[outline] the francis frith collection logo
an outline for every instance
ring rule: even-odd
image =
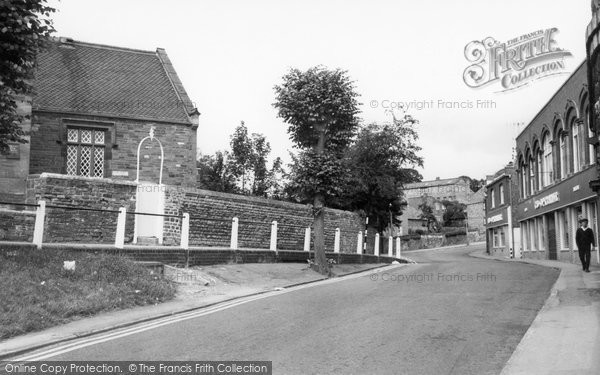
[[[573,55],[568,51],[560,48],[554,38],[558,32],[557,27],[529,33],[502,43],[491,37],[486,38],[481,41],[473,41],[466,45],[464,52],[465,57],[471,64],[465,70],[463,74],[463,80],[469,87],[478,88],[493,84],[499,84],[501,88],[499,92],[513,90],[524,86],[538,79],[558,74],[567,74],[564,59]]]

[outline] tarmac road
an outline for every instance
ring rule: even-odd
[[[420,263],[342,281],[314,286],[250,302],[210,314],[76,349],[46,359],[51,361],[64,360],[266,360],[273,361],[273,374],[496,374],[500,372],[546,299],[559,272],[555,269],[515,262],[504,262],[471,257],[467,254],[479,248],[473,246],[403,254]]]

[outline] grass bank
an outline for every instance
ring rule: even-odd
[[[40,250],[30,249],[20,249],[16,251],[0,250],[0,340],[32,331],[36,331],[101,312],[163,302],[174,298],[176,290],[175,284],[151,273],[145,268],[122,256],[49,249]],[[63,267],[63,261],[75,261],[75,270],[65,270]]]

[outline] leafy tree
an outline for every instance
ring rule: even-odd
[[[0,53],[1,57],[0,62],[0,153],[8,153],[10,142],[26,143],[21,124],[26,117],[17,113],[17,106],[16,97],[30,94],[33,89],[31,81],[34,71],[37,53],[44,47],[46,41],[54,30],[49,15],[56,10],[48,5],[46,0],[0,0]]]
[[[330,271],[325,254],[324,237],[324,206],[333,197],[340,193],[339,188],[343,170],[341,157],[344,151],[351,142],[358,126],[358,104],[354,84],[344,70],[328,70],[318,65],[305,71],[291,69],[283,78],[283,84],[275,86],[276,100],[274,104],[279,116],[288,124],[288,134],[300,151],[295,168],[292,172],[293,182],[303,195],[312,198],[314,222],[315,269],[323,274],[329,274]]]
[[[277,157],[273,162],[272,166],[269,172],[270,181],[269,186],[267,192],[267,196],[270,198],[280,200],[285,200],[288,198],[285,193],[286,182],[288,175],[283,167],[283,162],[281,158]]]
[[[253,159],[253,146],[252,141],[248,135],[248,130],[243,120],[241,123],[235,130],[231,137],[230,145],[231,149],[230,167],[235,177],[241,179],[241,191],[246,192],[246,181]]]
[[[437,218],[434,214],[433,208],[429,204],[424,196],[422,203],[418,207],[421,212],[419,218],[427,221],[427,227],[430,232],[437,232],[441,229]]]
[[[228,157],[228,152],[217,151],[214,155],[205,155],[199,157],[197,163],[199,187],[205,189],[215,191],[231,193],[237,193],[237,188],[235,182],[235,177],[230,169],[229,169],[227,161]]]
[[[252,195],[259,196],[266,196],[272,182],[271,179],[271,174],[267,167],[267,159],[270,153],[271,149],[269,142],[267,142],[265,136],[261,134],[253,133],[251,139],[252,150],[251,157],[251,163],[250,163],[253,175],[252,190]]]
[[[413,126],[417,121],[408,115],[401,119],[396,119],[391,123],[381,125],[377,124],[371,124],[361,128],[355,143],[349,148],[345,161],[346,169],[350,171],[346,186],[346,192],[339,203],[340,208],[364,211],[370,218],[369,222],[375,224],[379,231],[390,225],[390,218],[401,214],[402,204],[402,188],[404,184],[421,181],[422,177],[413,167],[423,166],[423,159],[417,154],[421,149],[416,143],[418,136]]]
[[[444,226],[453,226],[462,225],[467,218],[466,213],[466,205],[457,201],[451,201],[443,200],[442,203],[445,210],[443,216]]]

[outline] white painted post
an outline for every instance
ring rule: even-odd
[[[38,206],[36,210],[36,214],[34,230],[33,239],[33,244],[35,244],[38,249],[42,249],[43,236],[45,219],[46,207],[46,202],[42,200],[38,201]]]
[[[304,251],[310,251],[311,230],[311,229],[312,228],[308,227],[306,228],[305,228],[304,247]]]
[[[376,233],[375,237],[374,254],[375,256],[379,256],[380,252],[379,246],[380,238],[380,234],[378,233]]]
[[[235,251],[238,247],[238,227],[239,221],[237,217],[233,217],[232,222],[231,239],[230,248]]]
[[[396,238],[396,258],[400,258],[401,256],[401,237],[399,236],[397,237]]]
[[[393,257],[393,237],[390,235],[388,238],[388,257]]]
[[[334,253],[339,253],[340,251],[340,228],[336,228],[335,232],[334,245]]]
[[[363,235],[362,231],[359,231],[357,237],[357,254],[362,254],[363,244]]]
[[[189,213],[183,213],[183,215],[181,227],[181,239],[180,244],[181,248],[186,250],[189,249],[189,232],[190,218]]]
[[[277,225],[277,221],[272,221],[271,226],[270,248],[270,250],[275,251],[277,251],[277,229],[278,229]]]
[[[115,248],[119,249],[123,249],[124,247],[124,236],[125,232],[126,214],[126,208],[124,207],[120,207],[119,209],[119,213],[117,219],[117,225],[115,239]]]

